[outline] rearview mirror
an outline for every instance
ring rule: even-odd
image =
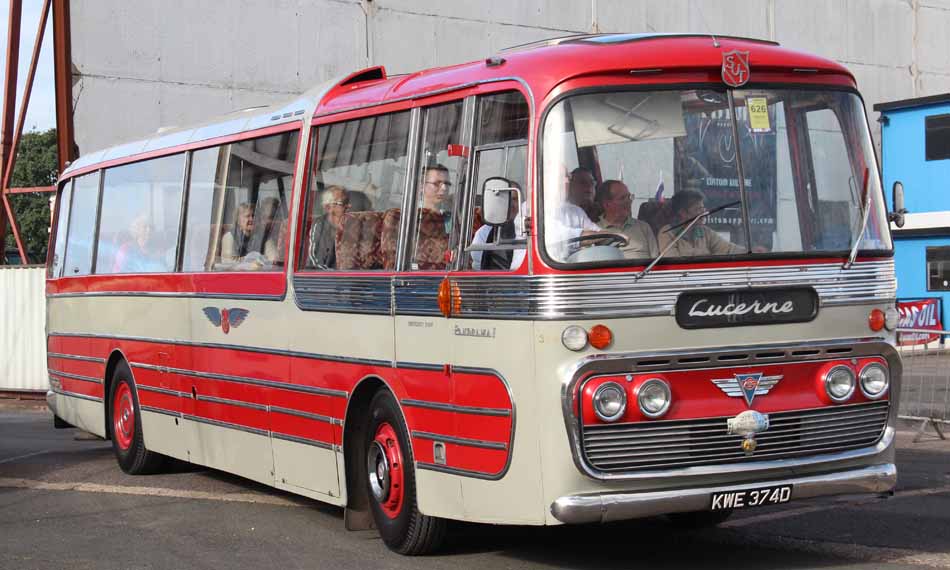
[[[905,223],[905,215],[907,212],[904,205],[904,195],[903,186],[900,181],[896,181],[893,185],[892,195],[893,211],[888,213],[888,220],[894,223],[897,228],[902,228]]]
[[[512,187],[508,180],[500,177],[494,177],[486,180],[483,186],[482,216],[485,223],[489,225],[496,226],[502,225],[511,220],[510,214],[511,210],[511,200],[515,199],[520,203],[521,199],[519,189]]]

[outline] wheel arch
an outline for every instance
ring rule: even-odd
[[[128,367],[131,375],[131,365],[123,352],[119,348],[115,348],[110,352],[105,369],[103,381],[103,396],[105,431],[105,438],[108,440],[112,438],[112,408],[110,400],[114,374],[116,369],[120,363],[124,363]],[[133,375],[133,388],[137,391],[137,386],[134,381]]]

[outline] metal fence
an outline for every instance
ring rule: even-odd
[[[45,267],[3,266],[0,270],[0,290],[6,299],[0,305],[0,391],[29,392],[46,391],[49,385],[47,372],[45,326],[46,309],[45,298]]]
[[[936,331],[929,329],[899,328],[898,333],[898,341],[903,362],[903,375],[899,408],[899,416],[903,419],[920,421],[920,434],[924,434],[929,426],[942,439],[946,438],[944,434],[950,426],[950,344],[943,342],[950,331]]]

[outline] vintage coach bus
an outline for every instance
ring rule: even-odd
[[[390,78],[380,66],[322,85],[285,105],[245,110],[207,124],[174,130],[81,157],[62,174],[48,266],[49,403],[59,426],[71,425],[111,439],[121,469],[132,474],[156,471],[166,456],[204,465],[343,507],[348,529],[376,527],[390,548],[408,555],[431,551],[443,535],[446,519],[531,525],[609,521],[666,514],[678,522],[715,525],[736,509],[836,494],[891,492],[895,484],[894,426],[901,365],[893,346],[897,316],[889,219],[900,221],[901,212],[887,213],[866,115],[852,75],[837,63],[762,41],[702,35],[581,35],[516,47],[483,61]]]

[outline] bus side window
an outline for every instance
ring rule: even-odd
[[[397,238],[408,163],[409,110],[320,126],[314,132],[316,153],[312,160],[298,267],[306,271],[353,270],[391,270],[395,268]]]
[[[294,161],[298,146],[298,130],[193,152],[187,212],[188,221],[182,255],[182,270],[188,272],[215,271],[276,271],[284,264],[288,211],[293,182]]]
[[[116,167],[105,170],[96,260],[96,274],[174,272],[179,231],[183,173],[185,166],[185,154],[177,154]]]
[[[100,175],[98,171],[78,177],[74,179],[69,217],[70,221],[67,235],[65,257],[64,276],[90,275],[92,268],[92,255],[94,250],[95,228],[98,204]]]
[[[70,198],[72,191],[73,181],[70,180],[63,185],[54,206],[57,217],[55,235],[55,245],[51,256],[48,277],[54,279],[62,276],[62,272],[66,242],[68,222],[69,218]]]
[[[521,226],[521,217],[527,215],[527,143],[530,115],[527,102],[519,92],[512,91],[502,93],[482,96],[478,100],[476,122],[477,128],[474,153],[475,159],[475,183],[470,190],[474,193],[470,218],[473,222],[465,241],[468,253],[463,259],[463,269],[468,268],[475,270],[503,270],[518,269],[525,256],[525,247],[487,251],[476,249],[502,240],[525,237],[517,234]],[[512,222],[493,228],[482,225],[481,209],[483,185],[490,178],[502,178],[509,181],[509,186],[520,190],[519,204],[512,197],[512,211],[518,210]]]

